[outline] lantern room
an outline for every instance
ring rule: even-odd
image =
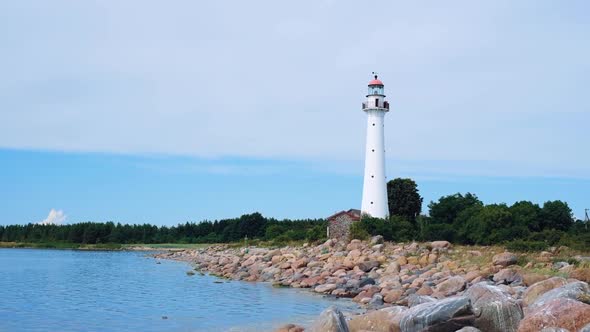
[[[368,93],[366,102],[362,103],[362,107],[363,111],[378,109],[386,112],[389,111],[389,103],[385,100],[384,89],[384,85],[382,81],[378,79],[378,77],[374,72],[374,79],[371,80],[368,85]]]
[[[373,80],[370,81],[368,85],[368,95],[384,95],[384,86],[381,80],[379,80],[377,75],[375,75]]]

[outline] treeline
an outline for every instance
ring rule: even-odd
[[[545,202],[542,206],[528,201],[520,201],[509,206],[505,204],[483,204],[476,195],[469,193],[463,195],[459,193],[442,197],[438,201],[428,204],[428,215],[420,215],[422,199],[419,194],[415,182],[410,179],[395,179],[388,183],[391,217],[387,220],[370,218],[366,217],[353,226],[352,233],[356,238],[379,234],[388,240],[399,241],[417,240],[422,241],[445,240],[458,244],[477,245],[505,244],[510,248],[516,250],[542,250],[553,245],[564,245],[581,250],[590,250],[590,232],[587,225],[580,220],[575,220],[568,204],[559,200]]]
[[[296,240],[302,240],[315,241],[325,237],[327,221],[320,219],[292,220],[278,220],[264,217],[259,213],[252,213],[237,218],[214,221],[205,221],[197,223],[189,222],[170,227],[146,224],[138,225],[133,225],[108,222],[103,223],[89,222],[61,225],[49,225],[35,224],[0,226],[0,241],[5,242],[52,243],[92,244],[111,243],[129,244],[184,243],[223,243],[241,241],[247,239],[260,239],[281,242]]]
[[[382,235],[385,239],[398,242],[415,240],[420,241],[447,240],[456,244],[479,245],[505,244],[512,250],[542,250],[550,246],[563,245],[582,250],[590,250],[590,232],[582,221],[575,220],[567,203],[560,201],[547,201],[542,206],[528,201],[520,201],[509,206],[505,204],[484,204],[476,195],[469,193],[444,196],[428,205],[428,215],[422,214],[422,199],[414,180],[397,178],[388,182],[389,213],[391,217],[386,220],[363,216],[362,221],[352,225],[352,237],[365,238],[371,235]],[[284,243],[290,241],[317,241],[325,239],[327,222],[323,219],[289,220],[279,220],[263,217],[259,212],[235,218],[215,221],[189,222],[175,226],[132,225],[109,222],[103,223],[88,222],[63,225],[44,225],[36,224],[0,226],[0,242],[42,243],[103,244],[115,243],[119,244],[196,243],[224,243],[251,240],[262,240]]]

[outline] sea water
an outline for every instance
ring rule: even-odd
[[[253,283],[237,281],[229,281],[206,275],[187,275],[193,269],[186,263],[153,259],[144,252],[122,251],[92,251],[25,249],[0,249],[0,331],[270,331],[287,323],[309,324],[323,310],[333,304],[345,311],[354,311],[358,307],[349,300],[325,297],[303,290],[271,287],[268,283]]]

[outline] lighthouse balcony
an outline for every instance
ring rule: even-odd
[[[363,111],[372,110],[382,110],[386,112],[390,111],[389,110],[389,103],[386,101],[382,103],[362,103],[362,109]]]

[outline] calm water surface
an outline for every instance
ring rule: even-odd
[[[140,252],[115,252],[25,249],[0,249],[0,331],[267,331],[288,322],[308,324],[318,314],[330,305],[335,305],[344,310],[355,310],[356,306],[349,300],[338,300],[322,297],[305,291],[272,287],[266,283],[227,282],[210,276],[186,276],[191,267],[184,263],[162,260],[160,265]]]

